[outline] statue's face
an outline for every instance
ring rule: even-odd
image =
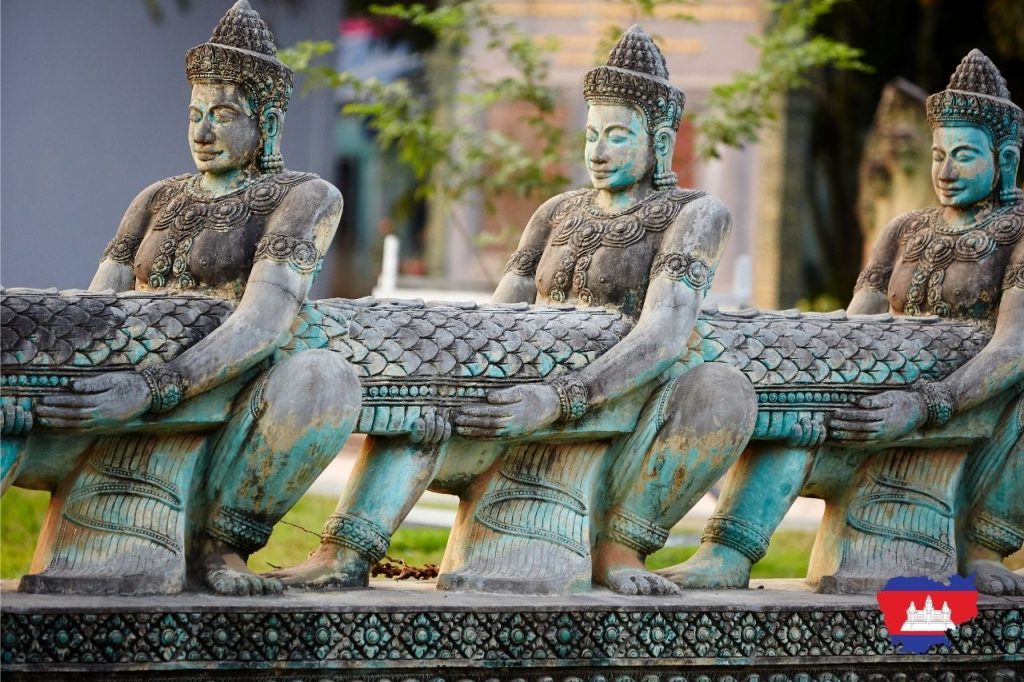
[[[971,206],[991,195],[993,191],[996,172],[994,153],[988,134],[984,129],[972,126],[941,126],[934,129],[932,151],[932,175],[933,185],[940,203],[944,206],[960,208]]]
[[[586,129],[585,161],[593,186],[597,189],[606,189],[614,192],[627,189],[651,174],[654,166],[654,154],[650,137],[646,129],[642,115],[632,107],[617,105],[591,104],[589,108]]]
[[[252,111],[244,88],[231,84],[194,84],[189,109],[189,142],[192,155],[198,171],[218,174],[242,168],[254,163],[261,149],[261,136],[258,121]]]

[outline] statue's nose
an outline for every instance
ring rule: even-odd
[[[201,121],[194,125],[192,134],[194,142],[207,142],[212,141],[213,137],[210,122],[204,117]]]

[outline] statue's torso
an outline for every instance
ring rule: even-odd
[[[258,243],[265,233],[268,220],[293,187],[316,177],[312,174],[287,171],[262,177],[249,186],[220,197],[208,197],[196,191],[197,174],[169,178],[150,199],[148,225],[135,254],[133,266],[138,289],[198,290],[236,299],[240,298],[251,270]]]
[[[567,193],[555,209],[550,220],[550,232],[536,270],[537,303],[569,303],[614,307],[635,320],[642,309],[653,263],[666,234],[671,229],[683,205],[705,193],[677,188],[656,192],[626,211],[616,215],[602,214],[594,208],[593,199],[597,190],[579,190]]]
[[[926,209],[908,214],[900,227],[898,235],[899,246],[888,288],[890,308],[894,313],[910,315],[934,314],[946,318],[970,320],[987,325],[994,324],[1002,294],[1004,275],[1015,247],[1024,237],[1024,207],[1017,205],[996,210],[969,230],[954,232],[940,220],[940,208]]]

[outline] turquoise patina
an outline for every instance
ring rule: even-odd
[[[960,124],[1009,100],[1001,95],[953,94],[936,112],[936,185],[947,212],[918,212],[895,222],[864,276],[850,314],[700,310],[729,231],[728,212],[703,192],[678,188],[670,163],[684,96],[670,84],[661,53],[637,26],[626,33],[606,64],[586,74],[587,163],[593,185],[546,201],[532,218],[490,306],[450,306],[388,301],[304,300],[342,208],[336,190],[312,175],[283,171],[279,143],[290,79],[261,20],[240,0],[206,43],[189,51],[190,143],[199,174],[157,182],[132,203],[88,293],[6,289],[2,295],[3,484],[52,490],[50,513],[23,591],[173,593],[192,583],[226,594],[275,593],[285,584],[323,588],[365,586],[370,565],[386,552],[392,532],[427,486],[463,498],[438,583],[444,588],[555,592],[604,586],[623,593],[670,593],[720,571],[707,585],[741,582],[799,487],[831,500],[810,577],[855,590],[896,574],[948,575],[960,559],[1013,587],[991,556],[1020,541],[1016,486],[998,474],[1021,460],[1021,306],[1020,202],[1012,184],[1020,147],[1019,108],[970,128]],[[354,430],[372,436],[311,561],[265,578],[249,573],[244,562]],[[704,562],[659,576],[644,570],[644,557],[664,544],[669,529],[737,458],[749,439],[758,444],[734,468],[733,483],[706,534]]]
[[[672,580],[686,587],[746,587],[751,565],[763,556],[772,532],[798,493],[826,499],[827,512],[812,559],[810,579],[828,590],[871,590],[893,575],[947,576],[957,571],[977,574],[978,589],[998,594],[1024,592],[1024,579],[1004,568],[1001,559],[1019,549],[1024,539],[1020,468],[1024,465],[1024,240],[1022,193],[1015,185],[1024,130],[1024,112],[1010,101],[1005,82],[989,59],[975,49],[959,65],[946,90],[927,98],[927,115],[933,129],[932,180],[941,207],[900,215],[883,231],[859,280],[849,311],[863,314],[936,315],[993,331],[992,339],[970,362],[943,380],[924,382],[911,391],[893,391],[865,399],[805,434],[798,446],[753,447],[733,470],[716,512],[705,530],[701,548],[692,560],[665,572]]]

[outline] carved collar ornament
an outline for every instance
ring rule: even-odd
[[[961,62],[954,72],[946,89],[929,97],[926,102],[926,112],[928,120],[932,127],[955,125],[974,125],[987,129],[997,150],[1005,144],[1011,144],[1019,148],[1024,142],[1024,111],[1010,100],[1010,94],[1005,80],[991,60],[978,49],[973,49]]]
[[[954,262],[978,262],[992,255],[1000,248],[1014,248],[1024,237],[1024,205],[1012,204],[994,210],[977,223],[966,229],[955,229],[943,221],[941,208],[924,209],[908,214],[897,235],[901,246],[902,262],[916,264],[906,294],[903,314],[918,315],[928,312],[944,317],[956,316],[957,312],[973,311],[970,319],[987,324],[993,323],[999,298],[971,303],[951,299],[943,290],[946,269]],[[856,290],[865,289],[886,292],[894,268],[890,266],[873,266],[865,269],[859,277]],[[1011,262],[1006,269],[1001,288],[1024,287],[1024,263]]]
[[[261,113],[268,104],[285,111],[289,103],[293,80],[293,71],[276,57],[277,52],[273,36],[264,20],[250,6],[247,0],[238,0],[217,25],[209,41],[192,48],[186,54],[186,73],[190,83],[231,83],[243,86],[255,100],[257,113]]]
[[[152,265],[147,284],[154,288],[162,288],[171,283],[182,289],[196,288],[196,281],[189,269],[189,262],[196,236],[205,229],[223,233],[238,229],[255,217],[264,217],[276,210],[292,187],[316,177],[315,174],[287,171],[256,176],[232,192],[216,198],[198,189],[199,174],[177,176],[169,179],[153,194],[148,206],[152,219],[151,228],[153,232],[167,231],[167,236],[161,241],[159,254]],[[257,248],[256,258],[266,257],[291,262],[301,273],[313,272],[322,258],[312,241],[292,239],[287,245],[282,241],[287,235],[266,235]],[[113,245],[107,249],[119,253],[124,251],[130,261],[138,245]]]
[[[641,201],[620,212],[608,214],[599,210],[594,203],[598,190],[586,189],[568,192],[552,213],[550,245],[570,247],[560,260],[552,281],[550,296],[556,302],[566,302],[571,287],[576,289],[578,301],[585,305],[593,305],[593,296],[588,287],[588,271],[594,253],[601,248],[627,248],[643,240],[647,234],[664,232],[674,221],[684,205],[706,193],[700,191],[675,188],[651,193]],[[652,275],[660,274],[664,270],[667,276],[685,280],[693,289],[704,290],[709,287],[713,273],[705,261],[695,256],[669,254],[678,256],[684,271],[672,267],[675,262],[656,263]],[[514,252],[506,269],[527,276],[535,275],[540,252],[529,249]]]
[[[653,134],[658,128],[667,125],[677,131],[685,102],[685,94],[669,82],[669,75],[665,58],[653,41],[638,25],[633,25],[620,39],[611,52],[607,64],[590,71],[585,75],[583,92],[585,100],[589,103],[625,105],[639,108],[645,116],[648,132]]]

